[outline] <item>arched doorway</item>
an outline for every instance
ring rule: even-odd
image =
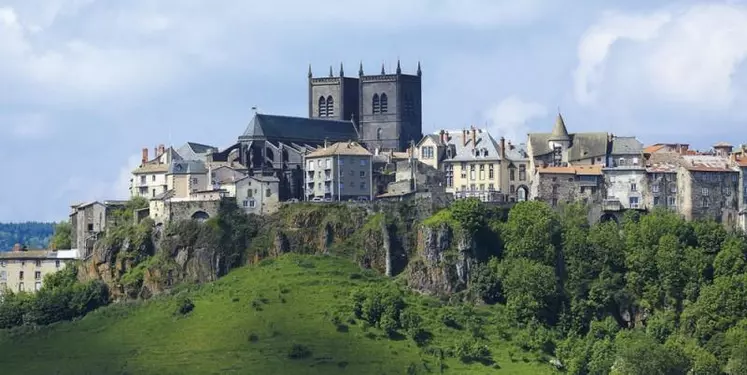
[[[527,187],[522,185],[518,187],[517,192],[517,201],[522,202],[522,201],[526,201],[528,198],[528,189]]]
[[[600,222],[607,222],[611,221],[617,224],[620,224],[616,215],[611,213],[606,213],[602,215],[600,219]]]
[[[210,215],[203,211],[198,211],[194,213],[193,213],[191,217],[194,220],[200,221],[201,222],[206,220],[209,219]]]

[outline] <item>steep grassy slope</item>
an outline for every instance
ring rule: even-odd
[[[419,348],[410,338],[389,339],[378,329],[364,327],[361,321],[332,324],[334,313],[351,305],[350,294],[357,286],[392,282],[364,272],[351,262],[333,257],[286,255],[278,259],[235,270],[216,282],[182,291],[171,297],[160,297],[144,303],[114,305],[99,310],[78,321],[58,324],[35,331],[0,332],[0,374],[283,374],[423,374],[427,373],[474,374],[492,373],[523,374],[553,373],[550,368],[512,346],[497,329],[500,324],[486,324],[483,333],[492,352],[493,364],[465,364],[453,357],[438,359],[433,348],[450,349],[469,332],[444,326],[440,317],[443,309],[437,301],[409,294],[405,302],[424,319],[424,326],[433,336],[428,349]],[[194,303],[194,309],[186,315],[175,313],[187,297]],[[488,322],[498,314],[487,309],[479,312]],[[288,358],[294,344],[298,346],[295,359]]]

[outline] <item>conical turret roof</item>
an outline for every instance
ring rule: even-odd
[[[551,141],[569,141],[570,137],[568,132],[561,114],[558,113],[555,124],[553,130],[549,139]]]

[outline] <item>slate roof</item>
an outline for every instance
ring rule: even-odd
[[[682,157],[685,166],[689,171],[704,172],[736,172],[738,171],[731,167],[730,162],[727,158],[717,156],[705,155],[686,155]]]
[[[446,144],[447,149],[446,154],[447,156],[445,160],[452,161],[496,160],[500,160],[501,156],[499,146],[486,129],[475,129],[475,141],[473,145],[472,129],[467,129],[465,134],[465,130],[448,130],[448,138]],[[434,134],[437,144],[441,144],[438,134]]]
[[[556,167],[541,167],[537,169],[538,173],[545,174],[562,174],[585,175],[602,175],[602,165],[590,165],[588,166],[578,166]]]
[[[306,155],[307,158],[323,157],[335,155],[362,156],[371,156],[372,154],[362,146],[356,142],[338,142],[324,148],[320,148]]]
[[[178,149],[177,153],[185,160],[205,160],[208,155],[214,152],[218,152],[218,148],[214,146],[207,145],[193,142],[188,142]]]
[[[561,113],[558,113],[555,124],[551,133],[551,135],[548,140],[553,141],[568,141],[571,139],[563,119]]]
[[[353,121],[344,121],[314,118],[309,118],[285,116],[262,114],[256,114],[247,127],[243,134],[239,137],[239,141],[260,140],[282,141],[302,143],[306,142],[315,143],[321,143],[326,139],[332,142],[358,140],[358,134]]]
[[[607,152],[608,136],[606,132],[590,132],[586,133],[573,133],[569,134],[571,145],[568,151],[568,161],[575,161],[587,158],[606,156]],[[548,144],[553,136],[551,133],[529,133],[529,141],[532,147],[533,157],[545,155],[552,152]]]
[[[521,143],[517,145],[511,144],[510,147],[507,143],[506,148],[507,148],[506,153],[506,159],[513,161],[517,161],[528,160],[527,147],[525,143]]]
[[[637,155],[643,153],[643,144],[634,137],[620,137],[618,136],[612,139],[611,155],[630,155],[635,154]]]
[[[170,174],[198,174],[207,173],[208,171],[204,162],[197,160],[178,160],[180,161],[175,161],[170,164],[168,172]]]

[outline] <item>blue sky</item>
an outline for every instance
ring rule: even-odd
[[[309,62],[319,76],[343,62],[349,75],[355,73],[361,60],[366,71],[378,71],[383,62],[391,71],[399,58],[405,71],[414,72],[419,59],[423,66],[424,132],[475,125],[487,126],[495,136],[524,139],[526,132],[549,130],[559,107],[570,131],[607,131],[620,135],[636,135],[644,142],[689,142],[700,149],[722,139],[737,145],[746,141],[747,5],[745,1],[676,1],[435,0],[321,1],[187,0],[0,0],[0,158],[7,160],[4,183],[0,184],[0,221],[64,220],[73,201],[125,197],[130,170],[138,164],[140,148],[194,141],[225,147],[233,143],[251,117],[253,105],[266,113],[306,116],[306,75]]]

